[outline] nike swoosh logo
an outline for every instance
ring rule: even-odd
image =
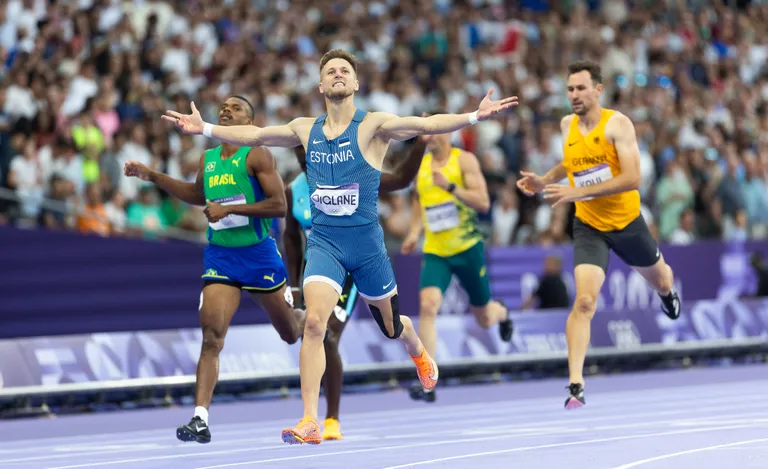
[[[439,372],[434,360],[432,360],[433,369],[433,373],[431,377],[431,379],[436,381],[438,380]]]
[[[196,431],[198,431],[198,432],[206,429],[208,427],[204,426],[201,426],[197,425],[196,427]]]
[[[568,145],[569,147],[574,145],[578,143],[579,142],[569,142]]]
[[[322,140],[313,140],[312,144],[313,142],[313,144],[317,144],[322,142]]]
[[[395,280],[392,280],[387,284],[382,287],[385,288],[385,289],[389,287],[393,282]]]

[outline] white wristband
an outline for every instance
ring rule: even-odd
[[[470,125],[473,125],[479,122],[477,117],[478,113],[477,110],[469,115],[469,121]]]
[[[213,125],[209,123],[205,123],[203,129],[202,134],[206,137],[212,137],[212,131]]]

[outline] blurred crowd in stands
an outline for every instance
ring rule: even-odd
[[[187,112],[193,99],[207,122],[216,122],[219,104],[232,94],[248,95],[257,108],[256,125],[283,124],[296,117],[321,115],[324,105],[317,90],[319,57],[330,48],[344,48],[360,58],[358,107],[410,116],[438,108],[453,112],[472,112],[490,87],[497,96],[519,95],[521,105],[504,120],[485,122],[454,134],[454,143],[478,155],[489,184],[493,208],[479,218],[492,246],[568,243],[572,207],[552,210],[542,199],[524,197],[513,184],[521,169],[543,173],[563,159],[559,119],[570,111],[565,86],[567,63],[587,57],[602,64],[605,89],[601,104],[624,112],[634,120],[641,152],[643,214],[660,241],[684,244],[700,239],[766,238],[768,231],[768,11],[767,1],[641,0],[523,0],[516,2],[485,0],[248,0],[149,1],[91,0],[64,1],[8,0],[0,2],[0,224],[74,230],[108,236],[185,237],[202,240],[207,223],[199,208],[186,206],[146,183],[121,176],[126,160],[137,160],[177,178],[194,181],[201,152],[218,143],[178,133],[159,118],[167,108]],[[408,232],[411,189],[380,196],[381,220],[393,249]],[[300,171],[293,150],[272,149],[286,183]],[[407,154],[408,146],[392,144],[389,168]]]

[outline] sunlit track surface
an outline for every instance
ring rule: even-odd
[[[301,412],[301,401],[294,399],[214,405],[211,409],[212,442],[207,445],[177,442],[174,428],[190,419],[192,408],[117,412],[43,419],[0,422],[0,468],[185,468],[263,467],[268,468],[468,468],[553,468],[586,469],[673,468],[687,467],[712,468],[736,467],[740,469],[768,467],[768,408],[765,404],[768,393],[768,366],[746,366],[729,368],[660,372],[592,378],[587,382],[587,407],[571,411],[563,410],[566,381],[555,380],[438,389],[437,403],[412,402],[405,391],[348,395],[342,398],[342,428],[346,439],[313,446],[289,446],[282,443],[279,431],[298,422]]]

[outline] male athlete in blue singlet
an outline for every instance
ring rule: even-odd
[[[426,117],[403,117],[381,112],[368,113],[355,107],[354,96],[359,87],[355,56],[339,49],[326,53],[321,60],[319,89],[325,98],[327,113],[317,118],[298,118],[286,125],[261,128],[254,126],[216,126],[204,122],[192,102],[190,115],[168,110],[163,118],[174,123],[185,133],[207,135],[235,145],[293,147],[301,145],[306,149],[307,177],[312,193],[312,230],[309,236],[304,284],[304,295],[307,313],[303,340],[300,352],[300,376],[304,415],[296,427],[283,430],[282,437],[284,442],[319,444],[322,440],[317,419],[320,387],[325,368],[323,341],[327,324],[341,293],[346,274],[350,272],[380,329],[388,338],[401,340],[416,365],[419,378],[425,390],[434,389],[438,378],[437,365],[426,352],[409,318],[400,314],[394,273],[384,244],[382,229],[378,222],[377,204],[381,170],[390,140],[404,141],[420,135],[450,133],[504,112],[517,105],[517,96],[492,102],[490,90],[475,112],[461,115],[445,114]]]
[[[327,410],[322,432],[322,440],[340,440],[342,436],[339,414],[340,401],[343,384],[343,365],[339,350],[339,341],[357,302],[358,289],[350,273],[348,273],[338,302],[329,320],[328,328],[329,332],[324,343],[326,358],[326,370],[322,381],[327,403]],[[302,245],[302,238],[308,239],[312,224],[309,186],[306,175],[306,156],[303,147],[299,146],[294,149],[302,171],[286,189],[286,199],[288,206],[285,229],[285,248],[289,281],[292,287],[294,305],[303,305],[299,283],[305,268],[306,257]],[[407,159],[392,173],[381,172],[380,192],[396,191],[406,187],[413,181],[418,171],[426,149],[426,141],[421,138],[412,146]]]

